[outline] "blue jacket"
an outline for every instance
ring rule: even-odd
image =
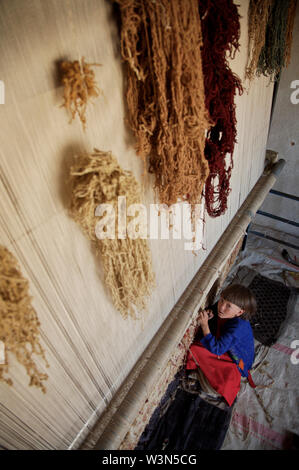
[[[218,339],[210,333],[200,340],[201,344],[212,353],[220,356],[225,353],[228,353],[237,365],[239,370],[244,377],[248,377],[248,372],[252,366],[254,359],[254,338],[250,322],[239,317],[235,317],[226,321],[222,328],[221,336]],[[240,359],[242,359],[244,365],[243,370],[238,366]],[[213,319],[217,321],[217,313]]]

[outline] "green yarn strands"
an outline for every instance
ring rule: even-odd
[[[271,10],[267,26],[265,42],[260,55],[257,68],[257,73],[258,75],[262,74],[270,77],[273,79],[277,78],[281,70],[285,66],[286,48],[286,41],[288,21],[288,14],[291,4],[290,0],[274,0]]]
[[[246,70],[246,78],[251,80],[255,77],[260,55],[265,43],[265,40],[269,16],[273,2],[273,0],[250,0],[250,3],[248,13],[248,56]]]

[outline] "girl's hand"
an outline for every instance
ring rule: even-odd
[[[202,330],[204,336],[208,335],[210,332],[210,330],[208,324],[209,319],[210,319],[214,316],[212,312],[208,310],[204,310],[200,312],[199,313],[198,322]]]
[[[211,310],[204,310],[200,312],[199,313],[198,322],[201,327],[206,326],[208,325],[208,321],[214,316]]]

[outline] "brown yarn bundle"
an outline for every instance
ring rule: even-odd
[[[127,207],[132,204],[139,204],[141,200],[140,189],[138,184],[131,172],[125,171],[120,167],[111,152],[105,152],[95,149],[93,153],[78,156],[70,172],[72,180],[72,197],[70,211],[72,217],[82,228],[88,237],[95,245],[103,266],[106,286],[110,289],[114,306],[125,318],[129,315],[136,318],[136,310],[147,310],[147,298],[150,294],[155,284],[152,268],[150,251],[146,239],[118,238],[118,230],[116,229],[114,239],[107,238],[99,239],[96,235],[96,225],[99,219],[95,214],[97,206],[101,204],[111,204],[116,214],[115,219],[118,220],[118,196],[125,196]]]
[[[291,52],[293,36],[294,21],[295,19],[297,4],[297,0],[290,0],[287,22],[286,33],[285,57],[285,65],[287,68],[290,63],[291,57]]]
[[[97,66],[101,64],[91,64],[85,63],[84,58],[82,58],[81,63],[77,60],[72,62],[66,61],[61,62],[60,67],[63,75],[62,80],[64,87],[64,102],[61,107],[65,107],[70,112],[71,116],[70,123],[75,117],[77,113],[83,125],[84,131],[86,128],[86,111],[87,105],[91,98],[99,96],[101,91],[96,85],[94,72],[91,68],[91,66]]]
[[[121,20],[121,51],[127,67],[127,89],[126,93],[129,123],[137,140],[137,152],[144,160],[149,159],[149,171],[155,175],[155,186],[160,202],[170,205],[180,200],[188,200],[191,204],[200,202],[203,187],[209,173],[209,167],[204,155],[205,139],[205,131],[209,128],[211,121],[205,107],[205,99],[201,57],[202,35],[197,0],[164,0],[154,1],[132,0],[116,0],[120,6]]]
[[[16,258],[4,247],[0,245],[0,341],[2,341],[5,347],[5,364],[0,364],[0,379],[10,385],[14,385],[11,379],[4,376],[9,372],[8,353],[13,353],[17,359],[26,369],[27,373],[30,377],[30,386],[34,385],[39,388],[45,393],[46,389],[42,382],[48,378],[47,374],[42,373],[38,370],[34,360],[34,355],[42,356],[48,366],[43,349],[39,341],[39,323],[36,313],[31,304],[31,299],[29,292],[28,281],[22,276]]]
[[[251,0],[249,5],[248,20],[248,57],[245,76],[250,80],[252,80],[256,74],[259,58],[263,47],[265,43],[267,25],[273,2],[273,0]]]

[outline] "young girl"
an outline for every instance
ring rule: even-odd
[[[189,350],[186,367],[179,370],[177,375],[170,385],[160,405],[155,411],[135,450],[197,451],[205,449],[218,450],[222,447],[230,422],[232,413],[232,407],[240,387],[241,376],[250,377],[249,371],[254,359],[254,343],[252,331],[248,318],[255,312],[256,306],[255,298],[249,289],[240,285],[232,285],[224,290],[218,303],[213,306],[211,311],[206,310],[199,313],[199,322],[200,330]],[[216,392],[210,391],[210,384]]]
[[[217,304],[213,306],[212,310],[205,310],[199,313],[199,324],[202,330],[201,339],[197,338],[190,348],[187,359],[186,370],[193,370],[199,367],[213,389],[225,399],[229,406],[233,404],[240,388],[241,376],[247,377],[251,385],[254,386],[249,371],[254,361],[254,341],[251,326],[248,320],[256,311],[256,299],[249,289],[241,285],[236,284],[228,287],[222,292],[221,297]]]

